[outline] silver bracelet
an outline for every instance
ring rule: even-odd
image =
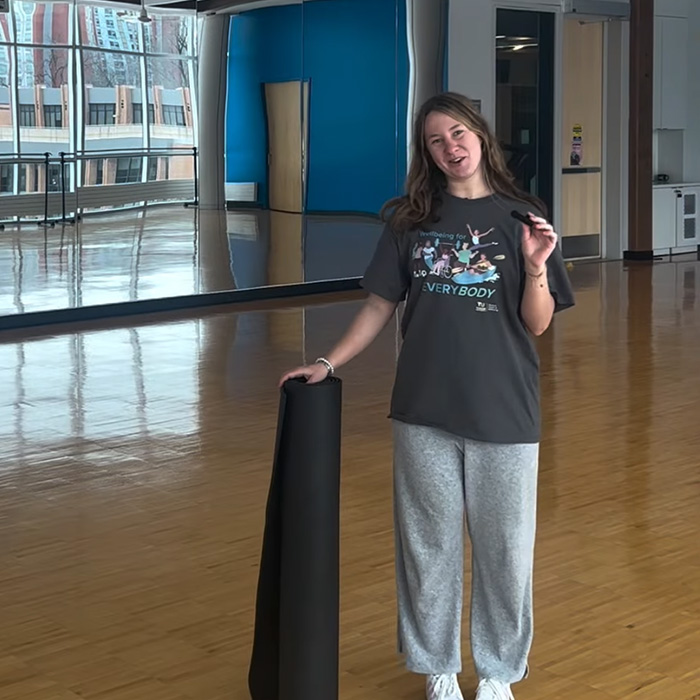
[[[319,363],[324,365],[327,368],[329,376],[333,375],[334,373],[334,368],[332,364],[327,359],[323,357],[320,357],[315,360],[315,363]]]

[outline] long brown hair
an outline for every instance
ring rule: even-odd
[[[539,199],[520,190],[515,184],[508,168],[501,148],[484,117],[475,109],[468,97],[452,92],[446,92],[430,98],[423,104],[414,122],[411,163],[406,182],[406,194],[389,200],[383,207],[379,215],[384,220],[390,219],[394,230],[402,232],[435,219],[442,192],[447,183],[445,175],[436,165],[428,150],[424,132],[426,119],[431,112],[436,111],[448,115],[464,125],[480,138],[482,153],[481,166],[486,185],[493,192],[505,197],[528,203],[546,215],[546,207]]]

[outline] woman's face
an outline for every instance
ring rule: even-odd
[[[482,155],[481,142],[478,136],[461,123],[449,116],[440,112],[431,112],[426,119],[424,136],[427,149],[439,169],[451,180],[468,180],[479,170]]]

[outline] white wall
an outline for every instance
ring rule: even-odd
[[[472,99],[481,101],[481,111],[491,126],[495,128],[496,110],[496,22],[497,8],[522,9],[537,11],[561,11],[561,0],[450,0],[448,21],[448,89],[464,94]],[[560,165],[561,129],[556,127],[561,121],[560,105],[555,105],[555,138],[553,158],[555,173],[553,199],[555,215],[553,223],[556,227],[560,224],[561,182],[556,176]],[[555,60],[560,64],[561,54],[561,15],[556,23]],[[559,69],[555,67],[555,100],[561,100],[561,77]]]
[[[447,43],[445,33],[445,4],[437,1],[425,2],[421,0],[406,0],[407,32],[407,41],[409,57],[409,89],[407,119],[407,167],[410,167],[413,125],[416,114],[425,100],[435,95],[443,90],[443,78],[444,49]]]
[[[496,13],[493,0],[451,0],[449,4],[448,45],[448,89],[466,95],[472,99],[481,101],[481,111],[491,125],[495,124],[495,103],[496,61],[495,57]]]
[[[501,7],[541,10],[560,10],[561,0],[449,0],[449,23],[448,88],[481,101],[483,114],[491,124],[495,124],[495,62],[496,8]],[[684,133],[684,180],[688,182],[700,182],[700,117],[700,79],[697,68],[700,63],[700,0],[656,0],[655,15],[688,17],[689,27],[688,55],[689,65],[688,104],[688,126]],[[621,172],[616,174],[620,182],[620,206],[612,208],[614,221],[607,220],[608,230],[606,238],[612,228],[618,228],[618,234],[614,236],[605,252],[611,257],[618,257],[626,245],[626,219],[627,193],[626,188],[627,142],[620,142],[614,147],[623,159]],[[625,84],[618,95],[620,116],[627,114],[627,88]],[[624,23],[621,30],[624,51],[628,51],[628,24]],[[612,140],[616,136],[626,140],[626,125],[623,120],[621,133],[617,131],[607,137]],[[623,64],[621,78],[626,79],[628,75],[627,66]],[[627,57],[619,56],[618,60],[626,64]],[[557,192],[555,192],[555,210],[558,211]],[[614,93],[608,91],[608,101],[613,99]],[[561,94],[558,88],[555,94]]]
[[[698,66],[700,62],[700,0],[693,0],[690,4],[688,17],[689,29],[688,57],[689,61],[688,108],[688,117],[687,128],[684,135],[684,181],[689,182],[700,182],[700,118],[700,78],[698,74]]]
[[[700,182],[700,121],[696,118],[700,111],[700,79],[697,72],[697,67],[700,62],[700,0],[655,0],[655,16],[687,18],[688,28],[688,43],[687,47],[688,59],[688,78],[686,87],[687,97],[687,114],[686,127],[683,131],[683,182]],[[678,135],[672,134],[660,134],[665,141],[659,143],[659,148],[673,148],[673,139]]]
[[[448,34],[449,47],[448,62],[448,89],[464,94],[473,99],[481,101],[481,111],[491,125],[495,124],[495,88],[496,52],[495,48],[496,26],[496,11],[498,7],[544,11],[561,10],[561,0],[450,0]]]

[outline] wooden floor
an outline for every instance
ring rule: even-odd
[[[278,404],[276,381],[281,371],[327,349],[355,313],[358,301],[307,307],[209,314],[198,318],[4,340],[0,347],[0,694],[1,700],[245,700],[258,560]],[[689,700],[700,697],[700,263],[691,260],[625,270],[617,263],[577,266],[572,273],[580,301],[542,340],[545,442],[543,446],[536,573],[536,634],[530,679],[515,689],[518,700]],[[395,655],[389,423],[385,418],[396,350],[393,326],[361,357],[340,373],[345,384],[342,519],[341,699],[422,700],[422,680],[405,672]],[[465,634],[465,697],[475,683]]]

